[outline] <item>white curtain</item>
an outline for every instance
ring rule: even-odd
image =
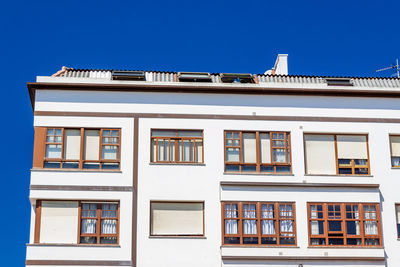
[[[276,162],[285,163],[286,161],[285,149],[273,149],[274,162]]]
[[[231,220],[227,219],[229,220],[225,220],[225,234],[238,234],[238,220]],[[238,216],[238,205],[236,204],[226,204],[225,207],[225,217],[228,218],[237,218]]]
[[[291,220],[281,220],[280,223],[280,231],[283,232],[293,232],[293,221]]]
[[[95,234],[96,232],[96,219],[83,219],[81,224],[81,233],[84,234]]]
[[[118,151],[118,147],[117,146],[103,145],[102,150],[102,159],[107,159],[116,160],[117,158]]]
[[[317,221],[311,221],[311,234],[314,235],[319,235],[320,231],[319,230],[319,222]]]
[[[262,224],[261,225],[262,229],[262,233],[266,235],[271,235],[275,234],[275,220],[262,220]],[[274,217],[274,205],[272,204],[263,204],[261,209],[261,217],[264,218],[273,219]]]
[[[281,205],[280,206],[280,217],[291,217],[293,216],[293,212],[292,205],[283,204]]]
[[[243,220],[243,228],[244,234],[257,234],[257,221],[255,220]],[[243,207],[243,217],[246,218],[256,218],[256,204],[244,204]]]
[[[46,158],[61,158],[61,145],[49,144],[47,145],[46,146]]]
[[[377,235],[378,233],[377,222],[375,221],[366,221],[364,222],[365,230],[365,234],[368,235]]]
[[[400,157],[392,157],[392,166],[400,166]]]
[[[108,219],[104,219],[106,220],[102,220],[101,231],[101,233],[106,234],[116,234],[116,226],[117,222],[116,220]]]

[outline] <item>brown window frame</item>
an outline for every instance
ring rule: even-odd
[[[390,152],[391,167],[395,169],[399,169],[400,168],[400,164],[396,165],[392,164],[394,163],[394,158],[400,158],[400,157],[394,156],[392,154],[392,146],[391,137],[400,137],[400,135],[393,134],[389,134],[389,138]],[[400,160],[399,161],[400,163]]]
[[[381,222],[380,203],[355,203],[351,202],[347,203],[329,202],[308,202],[307,205],[308,231],[309,246],[312,247],[382,247],[382,235]],[[365,234],[365,230],[364,223],[367,221],[376,221],[378,233],[377,235],[371,235]],[[347,223],[352,221],[358,221],[359,223],[360,235],[352,235],[347,233]],[[311,233],[311,221],[323,221],[323,234],[313,235]],[[366,219],[364,215],[364,206],[375,206],[376,210],[376,219]],[[323,209],[319,212],[322,213],[322,218],[311,218],[311,205],[321,205]],[[339,219],[335,214],[332,218],[328,216],[328,205],[340,206],[340,215]],[[353,214],[355,212],[346,210],[346,205],[358,206],[358,218],[347,218],[347,213]],[[328,224],[329,221],[337,221],[341,223],[341,231],[329,231]],[[366,239],[377,239],[379,243],[378,245],[365,245]],[[361,239],[361,245],[347,244],[348,239]],[[329,244],[329,239],[343,239],[343,244]],[[323,239],[326,244],[312,244],[311,239]],[[333,234],[330,237],[329,234]]]
[[[292,174],[292,155],[291,136],[290,132],[282,131],[248,131],[228,130],[224,130],[224,169],[226,173],[254,173],[277,174]],[[243,159],[243,134],[247,134],[247,133],[256,135],[256,163],[245,163]],[[261,163],[261,151],[260,134],[269,134],[270,138],[270,143],[271,163]],[[228,148],[239,148],[239,162],[233,162],[227,161],[227,152]],[[278,162],[274,161],[273,152],[274,149],[284,149],[285,151],[286,162]],[[273,146],[274,141],[283,141],[285,147]],[[284,139],[273,139],[273,134],[284,134]],[[243,170],[243,166],[255,166],[255,171]],[[261,171],[262,166],[268,167],[272,167],[274,171]],[[232,170],[227,170],[228,166],[238,166],[238,171]],[[289,167],[289,171],[276,171],[280,167]],[[232,138],[227,138],[227,133],[232,133]],[[234,138],[234,133],[239,133],[239,138]],[[232,145],[227,145],[227,140],[232,140]],[[239,140],[239,145],[234,145],[234,140]]]
[[[78,224],[78,244],[85,245],[119,245],[119,233],[120,211],[120,206],[119,202],[107,202],[85,201],[79,201],[78,216],[79,219]],[[81,234],[81,223],[83,219],[96,219],[96,234]],[[105,234],[101,233],[101,224],[103,219],[109,219],[116,220],[116,234]],[[96,213],[96,217],[82,217],[83,207],[82,209],[83,204],[96,204],[97,206]],[[116,204],[117,206],[116,217],[102,217],[102,209],[103,205],[109,205],[112,204]],[[116,243],[109,244],[107,243],[101,243],[101,237],[116,237]],[[81,243],[81,237],[96,237],[97,243]]]
[[[398,217],[398,213],[397,209],[399,208],[400,210],[400,204],[396,203],[395,206],[395,210],[396,224],[397,234],[397,238],[400,239],[400,218]]]
[[[297,246],[296,212],[296,207],[295,202],[272,202],[268,201],[264,202],[262,201],[258,202],[244,201],[225,201],[221,203],[221,213],[222,245],[227,246],[292,246]],[[244,234],[243,227],[243,220],[255,220],[257,225],[257,234]],[[238,234],[225,234],[225,220],[238,220]],[[256,204],[256,218],[247,218],[243,216],[243,204]],[[275,234],[262,234],[262,220],[274,220]],[[288,220],[293,221],[293,232],[286,232],[292,234],[289,236],[282,232],[281,233],[280,222]],[[274,218],[262,218],[262,205],[274,205]],[[236,217],[227,217],[225,213],[225,206],[231,204],[229,205],[236,204],[238,208],[237,212],[238,216]],[[292,216],[288,217],[280,215],[280,205],[292,205]],[[262,238],[276,238],[276,244],[262,244]],[[253,237],[258,239],[258,244],[250,243],[246,244],[243,240],[247,237]],[[294,244],[286,244],[288,243],[281,244],[281,238],[294,238]],[[229,243],[225,242],[225,238],[230,238],[228,237],[239,238],[239,243]]]
[[[48,199],[44,200],[36,200],[35,213],[35,218],[34,241],[35,245],[40,243],[41,216],[42,210],[42,201],[50,201],[54,202],[59,201],[67,201],[78,202],[78,219],[77,240],[77,244],[84,245],[94,245],[111,246],[115,246],[119,244],[120,228],[120,201],[98,201],[94,200],[90,201],[85,201],[73,200]],[[82,208],[81,208],[84,203],[109,204],[117,204],[117,217],[110,217],[117,220],[116,227],[116,234],[100,234],[101,228],[101,224],[97,223],[96,228],[96,235],[98,232],[97,240],[96,244],[80,243],[81,232]],[[114,244],[100,243],[100,237],[105,237],[110,236],[117,237],[117,243]],[[100,222],[101,220],[101,207],[96,209],[100,209],[100,215],[98,211],[96,211],[96,220],[100,216]],[[84,236],[90,236],[85,234],[84,234]],[[111,219],[108,216],[107,219]]]
[[[366,176],[371,175],[370,162],[369,147],[369,143],[368,134],[362,134],[340,133],[316,133],[308,132],[303,134],[304,154],[304,162],[306,173],[307,173],[306,157],[307,157],[306,149],[305,136],[308,135],[330,135],[334,136],[335,158],[336,171],[336,175],[341,176]],[[366,138],[367,156],[367,161],[366,165],[357,165],[355,161],[356,159],[350,159],[350,164],[340,164],[339,162],[338,153],[337,138],[338,134],[340,136],[365,136]],[[363,174],[359,174],[355,173],[356,168],[357,169],[367,169],[368,173]],[[351,173],[347,174],[341,173],[340,175],[339,170],[342,169],[351,169]],[[319,174],[314,174],[317,175]]]
[[[154,163],[177,164],[204,164],[204,131],[197,129],[151,129],[150,139],[150,162]],[[168,138],[169,148],[169,159],[171,159],[171,141],[174,141],[174,160],[159,160],[158,155],[158,140],[164,140]],[[185,140],[193,141],[192,155],[193,161],[188,161],[178,160],[179,156],[179,143]],[[192,131],[196,131],[201,132],[202,136],[200,137],[184,137],[178,136],[178,132],[189,132]],[[168,131],[175,132],[175,136],[157,136],[153,137],[153,131]],[[197,155],[197,151],[196,142],[202,143],[202,161],[196,161]],[[154,140],[156,147],[156,155],[154,155],[153,146]],[[183,144],[181,148],[183,156]],[[165,150],[165,143],[164,148]]]
[[[84,170],[105,170],[107,171],[120,170],[121,148],[121,128],[93,128],[57,127],[45,127],[43,133],[44,131],[43,142],[43,159],[35,167],[50,169],[61,169]],[[80,130],[80,155],[79,160],[69,160],[65,159],[65,130]],[[85,130],[99,130],[99,160],[84,160],[84,148]],[[117,158],[116,160],[102,159],[102,155],[103,147],[108,145],[111,146],[118,146]],[[50,144],[61,145],[61,158],[46,158],[46,151],[47,145],[52,145]],[[55,135],[56,128],[57,129],[61,130],[61,142],[47,142],[47,134],[49,129],[53,129]],[[118,138],[118,142],[114,144],[114,143],[103,143],[103,137],[109,137],[102,134],[106,131],[118,131],[118,136],[112,136],[112,138]],[[104,163],[118,163],[118,168],[107,169],[102,167]],[[84,163],[99,163],[99,168],[89,169],[91,168],[84,168]],[[75,168],[64,168],[64,163],[77,163],[79,167]],[[59,167],[49,168],[45,167],[46,162],[55,163],[60,163]],[[40,157],[41,155],[35,153],[34,157]]]

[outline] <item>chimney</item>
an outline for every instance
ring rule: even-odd
[[[273,75],[288,75],[288,66],[287,62],[288,54],[278,54],[274,67],[270,70],[268,70],[264,73],[266,74]]]

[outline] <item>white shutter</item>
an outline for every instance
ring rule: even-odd
[[[40,243],[52,243],[73,244],[77,244],[78,224],[78,202],[64,201],[42,201],[41,215],[40,234]]]
[[[270,139],[270,135],[268,134],[260,134],[260,141],[261,163],[271,163],[271,152]]]
[[[69,130],[65,130],[65,140],[64,155],[65,159],[72,160],[79,160],[80,158],[80,145],[81,141],[80,130],[76,130],[68,129]]]
[[[151,235],[203,235],[203,203],[152,203],[151,206]]]
[[[400,157],[400,136],[390,136],[391,150],[391,155],[394,157]]]
[[[336,174],[336,163],[335,152],[334,135],[305,135],[306,173],[309,174]]]
[[[366,136],[350,135],[337,135],[337,140],[338,158],[341,159],[368,159],[367,154],[367,149]]]
[[[243,138],[243,162],[248,163],[256,163],[257,156],[256,151],[256,134],[254,133],[244,133],[242,134]]]
[[[98,130],[85,130],[85,136],[84,141],[85,139],[84,150],[84,159],[87,160],[99,160],[99,155],[100,135],[100,131]]]

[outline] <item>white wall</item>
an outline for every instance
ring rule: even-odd
[[[297,266],[299,261],[283,263],[278,261],[268,262],[234,262],[221,260],[221,200],[283,200],[296,202],[298,246],[293,255],[316,255],[318,249],[308,249],[306,211],[305,206],[307,201],[347,201],[382,202],[383,238],[388,267],[395,267],[400,261],[400,244],[396,235],[394,203],[400,203],[398,191],[400,169],[391,169],[390,161],[389,134],[400,133],[400,124],[377,123],[280,121],[257,121],[182,119],[140,119],[139,144],[138,240],[137,253],[137,266],[155,267],[168,265],[181,266],[248,266],[252,265],[267,266]],[[47,111],[113,112],[252,115],[293,116],[318,116],[337,117],[400,118],[400,99],[286,96],[209,95],[147,93],[38,91],[36,97],[36,111]],[[291,132],[293,167],[293,175],[242,175],[224,174],[223,151],[223,131],[228,130],[275,130]],[[351,133],[368,134],[371,166],[371,176],[305,176],[303,137],[304,132]],[[32,172],[32,184],[99,185],[129,186],[132,182],[133,118],[65,117],[35,116],[35,126],[92,127],[122,127],[122,168],[120,173],[53,172],[39,171]],[[150,200],[182,200],[205,201],[205,238],[149,238]],[[150,164],[150,128],[204,129],[204,165],[171,165]],[[125,240],[121,245],[121,253],[115,248],[52,248],[51,256],[45,253],[46,249],[28,246],[28,257],[37,259],[48,258],[64,258],[71,253],[82,259],[89,251],[96,258],[129,259],[131,206],[125,203],[121,213],[128,225],[120,231]],[[255,192],[248,189],[239,189],[233,193],[220,186],[220,181],[266,182],[381,184],[379,189],[358,189],[294,188],[264,188]],[[131,192],[60,192],[31,190],[31,198],[108,198],[110,194],[116,198],[130,198]],[[382,262],[334,262],[330,261],[303,261],[304,266],[382,266]],[[336,256],[383,255],[383,249],[376,249],[370,253],[365,249],[347,249],[339,251],[327,248],[327,253],[343,253]],[[258,253],[256,249],[239,249],[237,253]],[[273,253],[275,249],[262,249],[260,253]],[[289,253],[294,249],[281,249]]]

